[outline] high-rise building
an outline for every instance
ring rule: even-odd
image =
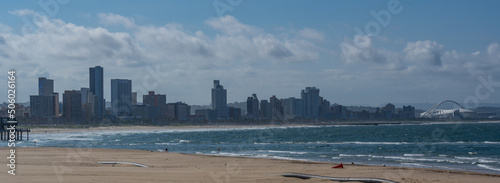
[[[58,106],[55,102],[55,97],[54,95],[50,96],[31,95],[30,98],[30,115],[33,117],[57,117],[58,115],[58,110],[56,113],[56,106]]]
[[[73,90],[65,90],[63,94],[63,116],[65,120],[69,120],[80,121],[82,118],[82,96],[81,91]]]
[[[266,120],[270,120],[272,117],[272,108],[270,103],[266,100],[261,100],[260,103],[260,119]]]
[[[143,95],[143,105],[150,106],[156,106],[158,107],[159,115],[162,118],[166,116],[167,109],[166,106],[166,95],[159,94],[155,94],[155,92],[154,91],[150,91],[149,90],[148,95]]]
[[[111,102],[112,112],[114,116],[130,116],[132,113],[132,81],[127,79],[112,79],[111,82]]]
[[[247,118],[255,120],[259,120],[260,116],[259,105],[259,101],[256,94],[252,94],[252,96],[247,98]]]
[[[320,98],[319,95],[320,90],[314,87],[306,87],[306,89],[301,91],[301,97],[303,104],[304,117],[307,119],[318,119],[319,117]]]
[[[150,91],[149,90],[148,95],[143,95],[143,105],[158,106],[162,106],[166,104],[166,95],[159,94],[155,94],[155,92],[154,91]]]
[[[177,103],[170,103],[166,104],[167,108],[167,115],[168,119],[173,120],[185,121],[189,119],[190,111],[190,106],[184,103],[180,102],[175,102]]]
[[[283,111],[285,119],[294,119],[301,118],[303,117],[302,106],[302,100],[294,97],[290,97],[283,100],[282,104],[283,106]]]
[[[39,95],[30,95],[30,106],[31,116],[38,117],[59,117],[59,94],[54,92],[54,84],[53,80],[47,79],[44,77],[40,77],[38,85],[39,92],[38,90]]]
[[[82,115],[82,120],[86,121],[90,121],[95,119],[94,112],[95,111],[94,109],[96,101],[96,99],[94,95],[90,90],[89,88],[81,88],[81,95]]]
[[[159,117],[159,111],[157,106],[156,106],[137,105],[136,105],[132,107],[132,115],[136,118],[141,118],[146,119],[157,120]]]
[[[213,121],[216,120],[215,114],[215,110],[209,109],[196,109],[195,111],[195,115],[199,116],[203,116],[205,120],[209,121]]]
[[[103,88],[103,82],[104,84],[103,75],[103,68],[99,66],[96,66],[94,67],[89,68],[89,79],[90,91],[94,94],[96,102],[95,103],[94,110],[94,114],[97,119],[102,119],[105,113],[105,102]]]
[[[228,111],[229,115],[228,115],[230,119],[235,120],[240,120],[241,118],[241,108],[232,107],[228,107]]]
[[[403,106],[403,108],[400,113],[400,119],[414,119],[415,117],[415,108],[413,106],[409,105],[410,106]]]
[[[132,105],[137,105],[137,92],[132,92]]]
[[[284,120],[283,112],[283,108],[281,102],[280,98],[279,100],[274,94],[270,99],[270,101],[272,112],[272,120]]]
[[[328,120],[333,118],[333,114],[331,108],[331,103],[327,100],[322,97],[320,97],[319,115],[320,119]],[[360,113],[363,115],[365,115],[365,113]],[[361,116],[364,117],[366,116]]]
[[[219,80],[214,80],[213,85],[213,87],[211,91],[212,96],[211,101],[212,101],[211,106],[213,110],[215,110],[217,120],[218,119],[224,119],[228,117],[227,104],[227,92],[222,85],[221,86]]]
[[[54,81],[50,79],[46,79],[45,77],[39,77],[38,83],[39,89],[38,88],[39,96],[48,96],[53,94],[54,92]]]

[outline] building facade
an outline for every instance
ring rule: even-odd
[[[301,97],[303,104],[304,117],[307,119],[318,119],[319,117],[320,98],[319,95],[320,90],[314,87],[306,87],[306,89],[301,91]]]
[[[111,102],[112,112],[114,116],[131,116],[132,112],[132,81],[127,79],[112,79],[111,82]]]
[[[65,90],[63,94],[63,117],[65,120],[80,121],[82,118],[82,96],[81,91],[75,90]]]
[[[89,68],[89,87],[95,98],[94,114],[97,119],[101,119],[104,117],[105,113],[105,102],[103,88],[103,82],[104,84],[103,75],[103,68],[99,66],[97,66]]]
[[[38,85],[39,92],[38,90],[39,95],[30,95],[30,115],[34,117],[59,117],[59,94],[54,92],[54,84],[53,80],[44,77],[40,77],[38,81],[39,81]]]
[[[219,80],[214,80],[213,85],[211,92],[212,97],[211,98],[211,106],[213,110],[215,110],[217,120],[218,119],[225,119],[228,117],[227,104],[227,92],[222,85],[221,86]]]
[[[252,94],[252,96],[247,98],[247,118],[249,119],[258,120],[260,119],[259,102],[259,101],[256,94]]]

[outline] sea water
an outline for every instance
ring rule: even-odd
[[[168,152],[233,156],[314,161],[338,163],[380,165],[442,169],[468,171],[500,174],[500,123],[429,123],[427,124],[392,125],[355,126],[342,125],[334,126],[271,127],[226,128],[172,129],[132,131],[99,131],[41,134],[30,134],[30,140],[18,142],[17,147],[29,147],[36,146],[53,147],[107,148],[122,149],[155,150],[168,148]]]

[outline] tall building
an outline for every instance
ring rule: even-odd
[[[219,80],[214,80],[213,85],[213,87],[211,91],[212,96],[211,101],[212,101],[211,106],[213,110],[215,110],[217,120],[218,119],[224,119],[228,117],[227,104],[227,92],[220,83]]]
[[[162,118],[166,116],[167,109],[166,106],[166,95],[159,94],[155,94],[155,92],[154,91],[150,91],[149,90],[148,95],[143,95],[143,105],[150,106],[157,106],[158,108],[159,116]]]
[[[59,94],[54,92],[54,84],[53,80],[47,79],[44,77],[40,77],[38,85],[39,92],[38,90],[39,95],[30,95],[30,108],[31,116],[38,117],[59,117]]]
[[[136,105],[132,107],[132,115],[136,118],[141,118],[146,119],[157,120],[159,117],[159,111],[157,106],[156,106],[137,105]]]
[[[180,102],[175,102],[177,103],[170,103],[166,104],[167,108],[167,115],[168,119],[173,120],[185,121],[189,119],[190,111],[190,106],[184,103]]]
[[[154,91],[150,91],[149,90],[148,95],[143,95],[143,105],[158,106],[162,106],[166,104],[166,95],[159,94],[155,94],[155,92]]]
[[[252,96],[247,98],[247,118],[255,120],[259,120],[260,116],[259,105],[259,101],[256,94],[252,94]]]
[[[304,117],[307,119],[318,119],[319,117],[320,98],[319,95],[320,90],[314,87],[306,87],[306,89],[301,91],[301,97],[303,104]]]
[[[96,101],[96,99],[94,95],[90,90],[89,88],[81,88],[81,95],[82,115],[82,120],[86,121],[90,121],[95,119],[94,112],[95,111],[94,109]]]
[[[322,97],[320,97],[319,115],[320,118],[326,120],[332,119],[333,118],[333,114],[331,108],[331,103],[327,100]],[[362,113],[363,115],[366,113]]]
[[[228,107],[228,117],[233,120],[240,120],[241,118],[241,108],[232,107]]]
[[[266,100],[261,100],[260,103],[260,119],[266,120],[270,120],[272,117],[272,108],[270,103]]]
[[[132,105],[137,105],[137,92],[132,92]]]
[[[290,97],[283,100],[282,99],[283,111],[285,119],[294,119],[301,118],[303,117],[302,106],[302,100],[294,97]]]
[[[270,103],[272,111],[272,120],[284,120],[283,112],[283,108],[281,102],[280,98],[279,100],[274,94],[270,99]]]
[[[39,89],[38,88],[39,96],[48,96],[53,94],[54,92],[54,84],[53,80],[49,79],[47,79],[44,77],[39,77],[38,83]]]
[[[89,79],[90,91],[94,94],[96,102],[95,101],[94,112],[96,118],[99,119],[103,118],[103,117],[105,113],[105,102],[103,88],[103,82],[104,84],[103,75],[103,68],[99,66],[97,66],[89,68]]]
[[[415,108],[413,106],[409,105],[410,106],[403,106],[403,108],[400,112],[399,110],[399,115],[400,119],[414,119],[415,117]]]
[[[112,79],[111,82],[111,100],[112,112],[114,116],[130,116],[132,113],[132,82],[131,80],[123,79]]]
[[[73,90],[65,90],[63,94],[63,116],[65,120],[73,120],[80,121],[82,118],[82,95],[81,91]]]
[[[30,98],[30,115],[33,117],[57,117],[59,112],[55,110],[56,106],[58,106],[55,102],[55,96],[49,96],[31,95]]]

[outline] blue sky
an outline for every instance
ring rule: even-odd
[[[147,90],[154,90],[158,93],[166,94],[168,102],[184,101],[190,104],[209,104],[212,80],[219,79],[228,92],[228,102],[243,101],[254,92],[261,99],[269,99],[273,94],[280,98],[299,97],[300,90],[308,86],[315,86],[321,89],[320,95],[332,102],[347,105],[368,105],[377,106],[389,102],[397,103],[436,102],[449,99],[474,106],[474,101],[485,103],[500,103],[496,81],[500,82],[500,47],[500,26],[498,22],[500,1],[412,1],[408,0],[356,1],[250,1],[246,0],[190,1],[89,1],[53,0],[48,12],[38,1],[9,1],[0,7],[0,67],[4,72],[14,67],[18,72],[18,101],[28,101],[29,95],[36,95],[37,77],[44,76],[55,80],[56,93],[88,86],[88,67],[99,65],[105,68],[105,99],[110,99],[109,79],[120,78],[133,80],[133,87],[140,95]],[[366,25],[372,25],[372,34],[357,34],[355,26],[366,32]],[[371,12],[382,15],[390,14],[390,20],[385,16],[380,16],[383,22],[378,22]],[[213,4],[232,9],[227,11],[218,11]],[[27,25],[35,29],[32,33],[24,31]],[[379,31],[373,30],[373,25],[380,27]],[[399,12],[390,12],[392,6]],[[0,78],[0,82],[6,82],[6,78]]]

